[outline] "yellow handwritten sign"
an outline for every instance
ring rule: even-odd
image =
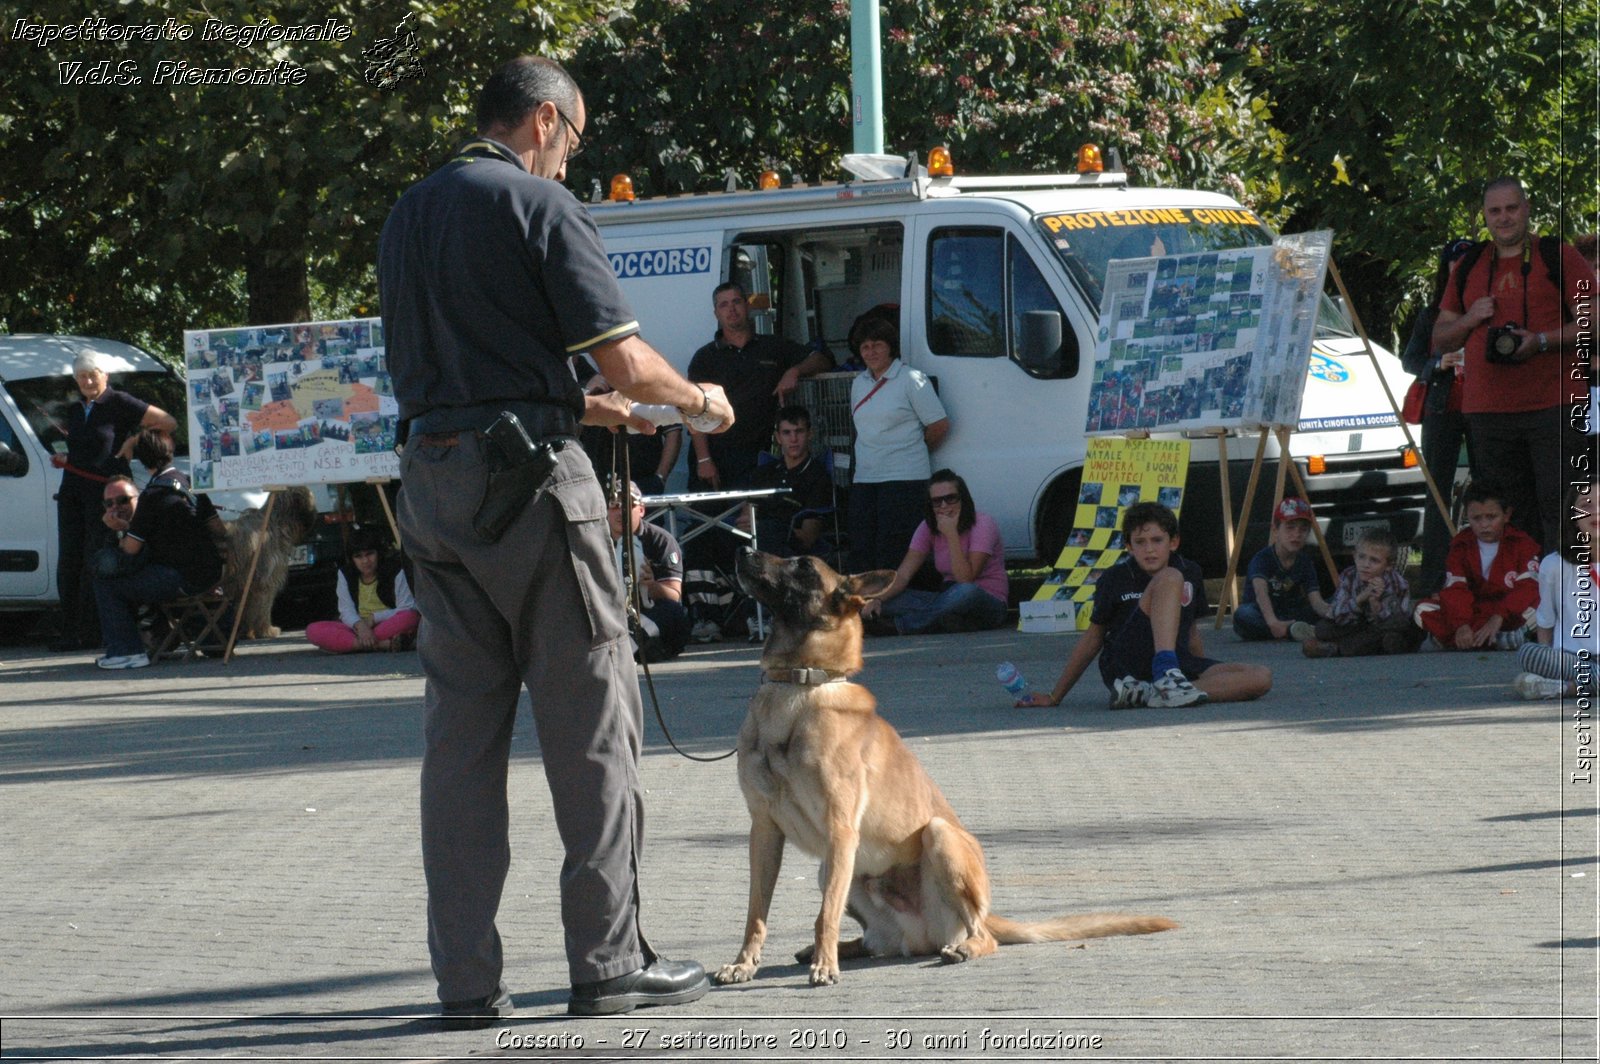
[[[1074,525],[1050,576],[1033,597],[1034,602],[1065,601],[1075,604],[1077,629],[1087,629],[1094,592],[1101,575],[1125,554],[1121,524],[1128,506],[1142,502],[1159,502],[1177,514],[1181,509],[1191,446],[1187,440],[1105,438],[1091,438],[1082,474]]]

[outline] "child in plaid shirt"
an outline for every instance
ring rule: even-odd
[[[1317,622],[1315,637],[1304,640],[1301,647],[1306,657],[1356,656],[1415,652],[1425,634],[1412,620],[1408,585],[1396,565],[1400,548],[1390,530],[1381,527],[1363,532],[1356,546],[1355,563],[1342,572],[1328,618]]]

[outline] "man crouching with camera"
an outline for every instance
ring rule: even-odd
[[[1530,203],[1517,177],[1498,177],[1484,186],[1483,217],[1492,239],[1462,255],[1446,285],[1432,339],[1436,350],[1466,349],[1462,404],[1472,441],[1472,478],[1493,480],[1507,495],[1512,521],[1550,551],[1559,545],[1562,495],[1572,461],[1590,442],[1571,425],[1572,402],[1588,398],[1588,373],[1576,364],[1579,346],[1592,350],[1593,339],[1580,346],[1579,306],[1594,299],[1595,272],[1574,248],[1554,237],[1536,237],[1529,228]]]

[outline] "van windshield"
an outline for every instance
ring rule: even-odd
[[[1047,213],[1035,217],[1035,223],[1098,313],[1108,261],[1262,246],[1272,243],[1273,236],[1253,213],[1242,208],[1168,208],[1116,210],[1095,210]]]
[[[1272,243],[1273,235],[1253,213],[1243,208],[1193,208],[1186,207],[1097,211],[1052,212],[1036,216],[1035,222],[1098,314],[1108,261],[1115,260],[1262,246]],[[1324,293],[1319,305],[1317,321],[1318,335],[1354,336],[1354,327],[1343,309]]]
[[[74,404],[82,400],[72,376],[63,374],[9,381],[4,386],[39,439],[47,449],[66,439],[66,426]],[[178,421],[178,434],[174,442],[177,453],[186,453],[186,406],[182,380],[170,373],[148,371],[115,373],[109,375],[107,386],[133,395],[173,415]]]

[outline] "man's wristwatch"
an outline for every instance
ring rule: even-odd
[[[1538,334],[1538,349],[1539,353],[1546,353],[1549,349],[1549,345],[1547,333],[1542,332]]]

